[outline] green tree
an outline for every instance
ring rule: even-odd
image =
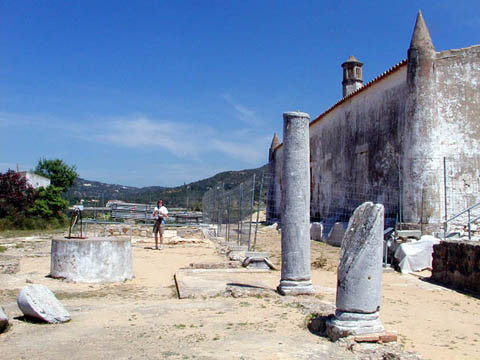
[[[41,217],[45,219],[56,218],[63,218],[63,212],[69,205],[68,201],[62,197],[62,188],[51,185],[46,188],[41,188],[38,190],[37,197],[33,205],[29,210],[28,213],[32,215]]]
[[[40,159],[34,171],[36,174],[50,178],[52,185],[57,188],[61,188],[61,192],[65,192],[72,186],[79,175],[76,171],[76,165],[69,166],[59,159],[47,160],[49,159]]]

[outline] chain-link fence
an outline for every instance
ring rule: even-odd
[[[248,249],[254,251],[256,244],[256,239],[259,222],[265,221],[265,215],[267,192],[268,174],[264,173],[259,178],[255,175],[250,179],[242,183],[238,186],[229,190],[225,190],[224,185],[221,183],[207,191],[204,195],[202,200],[203,220],[206,223],[215,224],[217,228],[217,236],[225,237],[226,241],[248,246]]]
[[[436,229],[435,231],[445,230],[445,233],[462,227],[466,229],[468,224],[480,221],[480,205],[476,205],[480,200],[480,157],[452,156],[450,157],[438,157],[410,158],[399,161],[393,158],[389,174],[378,174],[376,181],[369,173],[364,179],[359,178],[355,181],[346,181],[341,178],[328,181],[320,175],[311,176],[311,222],[323,222],[326,235],[335,222],[347,222],[355,209],[364,202],[369,201],[383,204],[385,208],[385,227],[408,226],[408,223],[415,223],[425,230]],[[280,223],[282,180],[274,177],[274,168],[265,178],[267,221]]]

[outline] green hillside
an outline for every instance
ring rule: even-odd
[[[217,174],[212,177],[176,187],[165,187],[155,186],[139,188],[91,181],[80,178],[77,179],[73,187],[67,192],[66,197],[72,204],[79,203],[82,198],[86,204],[101,206],[105,204],[109,200],[121,200],[132,203],[155,203],[158,199],[162,199],[168,207],[182,207],[194,209],[200,209],[202,196],[210,188],[220,183],[224,183],[224,188],[228,190],[251,178],[255,172],[258,179],[269,166],[265,165],[259,168],[237,171],[228,171]]]

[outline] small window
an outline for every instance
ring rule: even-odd
[[[356,75],[357,78],[361,78],[361,68],[357,68],[355,69]]]

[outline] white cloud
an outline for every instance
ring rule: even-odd
[[[189,182],[213,175],[219,171],[259,166],[266,161],[270,137],[256,127],[246,126],[231,129],[227,134],[219,129],[193,123],[152,118],[142,114],[118,117],[104,117],[100,116],[77,119],[61,119],[46,115],[35,116],[31,115],[0,114],[0,124],[7,124],[22,128],[38,128],[38,136],[60,136],[64,139],[77,139],[75,146],[86,147],[91,143],[117,146],[119,157],[126,149],[146,149],[173,158],[178,166],[173,166],[172,161],[162,164],[162,179],[156,180],[176,186],[176,181]],[[96,171],[89,171],[96,166],[83,165],[82,176],[93,179],[100,176],[105,183],[114,171],[107,171],[104,177]],[[241,116],[250,117],[255,116],[254,112],[240,105],[235,107]],[[118,176],[132,179],[126,183],[132,184],[145,182],[133,174],[118,174]],[[57,153],[65,148],[55,148],[49,151]],[[11,167],[12,164],[3,163],[3,167]],[[139,168],[144,165],[140,159],[138,164]]]
[[[252,126],[256,126],[263,123],[257,116],[255,111],[239,103],[235,102],[230,94],[224,94],[220,96],[229,104],[231,105],[234,111],[235,116],[240,120]]]
[[[217,129],[197,126],[186,123],[153,120],[145,116],[136,116],[134,117],[107,121],[102,129],[97,129],[95,134],[91,136],[91,140],[103,142],[132,148],[147,147],[162,149],[180,157],[199,161],[204,154],[214,152],[223,154],[251,165],[257,164],[265,158],[269,143],[269,137],[262,134],[257,134],[246,128],[233,131],[229,134],[221,133]],[[236,140],[241,137],[241,141]]]
[[[250,165],[258,165],[263,159],[266,163],[266,156],[268,148],[269,137],[263,136],[251,136],[243,138],[243,141],[231,141],[216,139],[212,141],[213,148],[226,154],[234,158],[239,159]]]
[[[165,150],[178,155],[195,154],[195,142],[191,140],[196,130],[190,126],[185,124],[168,121],[154,121],[144,116],[140,116],[129,119],[120,119],[107,122],[102,129],[97,129],[97,133],[92,136],[94,140],[100,141],[133,148],[144,147],[152,147]]]

